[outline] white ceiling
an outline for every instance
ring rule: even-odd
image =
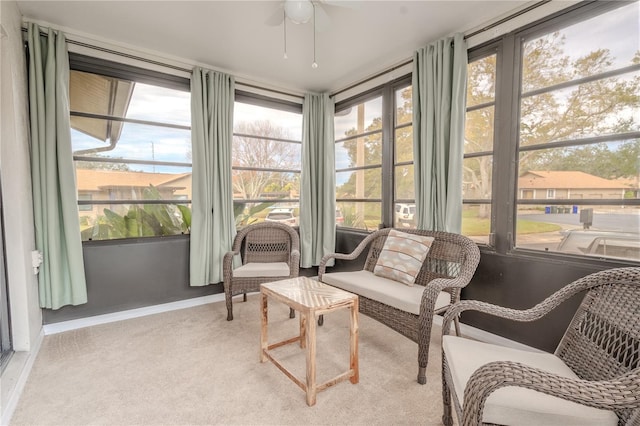
[[[271,26],[266,23],[282,5],[281,1],[43,1],[18,0],[18,6],[26,19],[41,21],[81,33],[87,33],[101,38],[206,65],[231,73],[236,76],[299,92],[314,92],[335,91],[412,57],[414,51],[432,41],[459,31],[468,31],[531,2],[521,0],[499,1],[372,1],[347,2],[354,8],[340,6],[340,1],[322,2],[321,7],[329,14],[330,24],[327,29],[316,33],[318,68],[313,69],[313,24],[287,24],[288,59],[283,59],[283,25]]]

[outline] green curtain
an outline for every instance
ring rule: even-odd
[[[31,165],[36,247],[44,255],[38,278],[40,306],[44,308],[57,309],[66,305],[79,305],[87,302],[87,295],[78,212],[74,166],[72,153],[69,112],[69,62],[66,41],[62,33],[48,29],[48,36],[41,36],[39,25],[29,23],[28,28],[30,125],[31,139]]]
[[[415,187],[417,228],[461,233],[462,199],[462,185],[467,64],[467,48],[462,33],[454,36],[442,39],[416,51],[414,56],[412,82],[413,86],[413,119]]]
[[[306,268],[319,264],[324,255],[335,251],[335,158],[334,123],[334,101],[328,94],[305,94],[303,106],[303,122],[302,163],[300,197],[300,215],[301,267]]]
[[[193,71],[191,80],[192,148],[192,220],[190,240],[190,286],[201,286],[221,282],[223,278],[223,258],[225,253],[230,250],[236,233],[232,199],[232,181],[231,166],[233,127],[234,93],[235,79],[229,75],[196,67]]]

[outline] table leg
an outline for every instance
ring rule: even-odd
[[[307,385],[306,394],[306,400],[308,405],[311,406],[315,405],[316,401],[316,395],[317,391],[316,386],[316,324],[315,320],[310,320],[307,318],[306,323],[306,387]],[[315,316],[310,312],[305,312],[304,317],[310,317],[315,318]]]
[[[260,359],[262,363],[267,362],[266,352],[268,349],[268,308],[267,295],[261,293],[261,308],[262,312],[261,317],[261,348]]]
[[[306,324],[308,320],[307,315],[303,314],[305,313],[300,312],[299,316],[300,318],[299,322],[300,324],[300,347],[304,349],[306,346]]]
[[[350,331],[350,368],[353,372],[353,375],[350,379],[351,383],[355,384],[359,382],[359,375],[358,332],[358,319],[359,303],[358,299],[355,299],[353,306],[350,307],[351,312]]]

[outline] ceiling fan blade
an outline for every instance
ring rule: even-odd
[[[277,8],[265,22],[266,26],[278,26],[282,24],[284,17],[284,11],[282,5],[281,5],[277,7]]]
[[[322,3],[328,6],[342,7],[345,8],[357,10],[361,8],[361,2],[357,1],[332,0],[318,0]]]
[[[331,18],[320,4],[315,4],[315,28],[316,32],[323,32],[328,30],[331,26]]]

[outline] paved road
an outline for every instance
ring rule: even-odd
[[[637,232],[640,228],[640,214],[636,213],[602,213],[594,212],[593,223],[591,229],[607,230],[616,231]],[[579,214],[528,214],[524,215],[520,215],[521,218],[534,221],[559,224],[565,228],[582,228]]]

